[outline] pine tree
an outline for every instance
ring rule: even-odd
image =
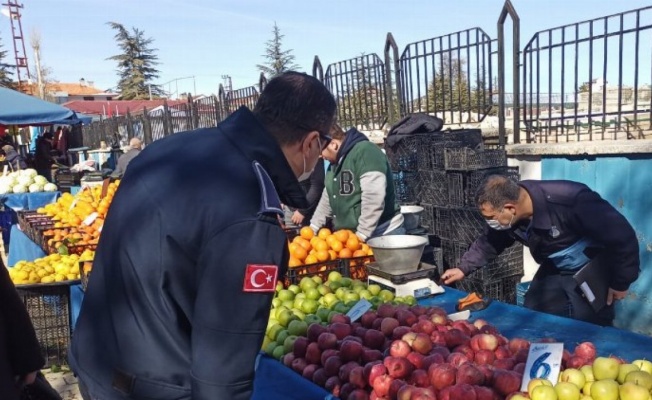
[[[154,67],[159,64],[158,57],[155,53],[158,50],[150,47],[154,40],[151,38],[145,38],[144,32],[136,28],[132,28],[131,33],[121,24],[114,22],[109,22],[108,25],[116,31],[115,38],[118,45],[123,53],[107,58],[118,62],[118,67],[119,81],[117,87],[121,94],[121,98],[125,100],[142,99],[149,99],[150,95],[154,97],[160,97],[163,92],[161,87],[152,83],[154,79],[159,77],[159,70]]]
[[[286,71],[297,70],[298,66],[294,62],[295,58],[292,54],[292,50],[282,50],[282,40],[285,36],[280,33],[280,29],[275,22],[272,33],[273,31],[273,38],[266,42],[266,51],[263,56],[266,60],[264,64],[258,64],[257,67],[265,76],[268,80]]]
[[[469,83],[464,68],[466,61],[462,59],[452,59],[446,56],[442,56],[441,64],[437,66],[438,68],[435,72],[428,91],[428,112],[435,112],[439,113],[451,111],[469,111],[471,100],[469,93]]]
[[[5,87],[12,88],[14,87],[14,83],[11,78],[12,73],[11,69],[13,66],[5,63],[8,51],[3,49],[2,44],[0,40],[0,85]]]
[[[344,96],[338,96],[337,102],[338,106],[338,118],[342,124],[350,126],[355,126],[365,129],[371,129],[382,124],[387,115],[385,93],[379,87],[377,80],[385,77],[379,77],[374,73],[378,73],[376,61],[373,56],[367,56],[363,55],[352,60],[354,77],[351,77],[351,82],[343,85]],[[333,92],[337,91],[338,82],[326,82]],[[349,81],[341,75],[340,80]]]

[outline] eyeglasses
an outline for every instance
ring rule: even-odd
[[[320,140],[321,148],[320,150],[322,151],[329,145],[332,140],[332,137],[320,131],[318,131]]]

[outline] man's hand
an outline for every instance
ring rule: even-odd
[[[291,218],[292,222],[297,225],[301,225],[305,217],[304,217],[298,210],[294,212]]]
[[[448,270],[447,270],[442,274],[441,278],[445,285],[446,284],[450,284],[463,279],[465,276],[461,269],[457,268],[453,268]]]
[[[33,384],[39,371],[40,370],[36,370],[36,371],[31,372],[22,377],[22,380],[19,376],[15,378],[15,382],[19,385],[23,386],[24,385],[29,385]]]
[[[627,293],[627,291],[619,291],[609,288],[607,300],[607,305],[611,305],[612,304],[614,300],[620,300],[624,299]]]

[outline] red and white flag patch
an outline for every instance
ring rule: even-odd
[[[278,265],[247,264],[245,273],[243,289],[244,292],[273,292],[275,291],[278,278]]]

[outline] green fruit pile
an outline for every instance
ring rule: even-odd
[[[273,300],[265,337],[262,348],[264,352],[280,360],[283,355],[291,351],[294,340],[299,336],[305,336],[308,326],[313,323],[327,325],[335,314],[346,314],[360,299],[367,299],[372,305],[372,309],[376,309],[378,305],[385,303],[415,305],[417,300],[412,296],[395,297],[394,293],[375,284],[369,285],[362,281],[344,277],[338,271],[331,271],[325,283],[320,276],[304,277],[298,285],[291,285],[286,289],[279,283]]]

